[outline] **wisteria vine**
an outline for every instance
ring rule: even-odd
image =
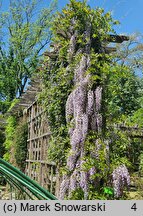
[[[66,182],[70,186],[65,188],[65,178],[61,184],[60,197],[63,200],[66,193],[69,197],[73,190],[76,190],[79,186],[84,192],[84,198],[87,199],[88,197],[88,186],[92,175],[95,174],[95,170],[94,166],[90,171],[83,170],[84,158],[86,150],[85,149],[85,141],[88,134],[89,130],[97,131],[98,132],[102,130],[102,115],[101,111],[102,95],[102,85],[97,85],[92,91],[90,87],[89,89],[91,78],[91,74],[86,73],[90,65],[91,40],[91,27],[89,24],[88,27],[85,31],[85,35],[88,39],[87,42],[82,50],[80,48],[80,52],[82,52],[82,56],[80,62],[75,66],[74,75],[74,85],[75,85],[74,89],[69,96],[67,100],[66,107],[66,120],[69,126],[69,130],[70,140],[71,147],[70,154],[67,160],[67,166],[71,174]],[[72,50],[75,50],[74,45],[75,47],[75,37],[71,37],[70,46],[72,46]],[[96,140],[95,145],[99,144]]]
[[[113,21],[109,13],[104,14],[102,9],[93,10],[84,2],[82,3],[75,0],[71,0],[67,7],[62,12],[54,22],[53,27],[53,39],[52,52],[47,52],[48,57],[50,59],[46,67],[46,71],[48,67],[47,80],[47,95],[48,100],[47,109],[48,117],[53,134],[53,138],[58,153],[55,153],[54,157],[61,166],[61,159],[59,155],[64,155],[64,159],[67,157],[66,171],[61,182],[59,199],[72,198],[72,193],[80,188],[84,194],[84,199],[88,199],[90,190],[89,185],[94,185],[95,189],[100,187],[100,181],[105,172],[105,178],[108,171],[110,162],[109,153],[109,142],[103,134],[105,125],[104,123],[105,119],[103,101],[105,89],[103,78],[105,74],[104,64],[105,62],[107,67],[107,55],[103,54],[103,49],[101,42],[106,40],[107,34],[112,32],[112,28],[111,25]],[[64,148],[57,148],[58,139],[62,144],[63,136],[67,145],[59,145]],[[69,151],[68,156],[65,150],[66,146]],[[89,138],[92,133],[94,138]],[[52,145],[52,151],[56,149]],[[69,139],[70,141],[70,151],[69,148]],[[102,159],[102,168],[100,165]],[[89,147],[87,143],[89,139]],[[92,163],[90,163],[90,159],[92,159]]]
[[[119,166],[113,171],[112,176],[114,189],[115,197],[119,198],[120,197],[123,195],[123,189],[124,191],[125,187],[129,187],[130,183],[130,176],[127,168],[124,164]]]

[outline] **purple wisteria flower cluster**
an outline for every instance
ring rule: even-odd
[[[124,188],[125,187],[127,186],[127,188],[130,184],[130,176],[127,168],[124,164],[122,165],[121,165],[114,170],[112,174],[113,182],[114,191],[115,197],[119,198],[120,197],[122,196]]]
[[[72,191],[79,187],[83,189],[84,193],[84,199],[87,199],[88,195],[88,186],[91,181],[91,176],[95,173],[96,169],[94,167],[88,172],[83,169],[85,153],[86,152],[85,145],[85,141],[89,130],[100,132],[102,128],[101,101],[102,101],[102,88],[99,84],[95,89],[91,90],[89,87],[91,75],[88,72],[86,75],[86,72],[90,66],[90,60],[91,30],[90,25],[87,25],[87,29],[85,33],[86,38],[88,38],[87,44],[79,52],[83,54],[79,63],[75,66],[74,75],[74,81],[75,87],[69,96],[67,100],[66,107],[66,120],[69,126],[69,132],[71,148],[69,156],[67,160],[67,166],[71,174],[66,180],[67,182],[66,184],[64,179],[61,185],[60,197],[62,200],[67,192],[67,185],[68,183],[69,196],[71,195]],[[95,150],[94,154],[96,158],[98,156],[97,148],[99,152],[100,146],[97,139],[95,142]],[[75,50],[74,46],[75,42],[75,38],[71,37],[70,46],[72,43],[72,50]]]

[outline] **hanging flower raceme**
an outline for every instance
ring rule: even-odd
[[[94,182],[93,178],[96,172],[99,172],[99,169],[94,168],[94,162],[93,167],[90,171],[85,169],[86,159],[87,155],[96,161],[99,161],[99,155],[101,146],[99,140],[102,133],[103,122],[102,117],[102,100],[103,88],[100,81],[101,75],[101,64],[97,66],[100,47],[100,39],[104,40],[107,32],[111,30],[107,19],[108,26],[105,22],[105,31],[102,36],[98,33],[104,22],[100,23],[104,15],[102,10],[94,11],[84,3],[83,4],[75,1],[70,6],[70,10],[63,10],[67,12],[63,15],[66,25],[60,25],[60,20],[58,20],[60,28],[63,28],[63,31],[60,30],[60,37],[62,41],[65,41],[65,36],[67,36],[64,48],[67,47],[66,64],[68,68],[69,64],[71,69],[68,73],[73,73],[73,89],[68,96],[66,103],[66,120],[68,128],[68,132],[70,139],[70,148],[69,155],[67,159],[67,163],[69,187],[69,198],[73,191],[80,188],[84,193],[84,199],[88,199],[89,183]],[[95,144],[91,155],[90,148],[87,151],[86,141],[90,132],[98,134],[98,135],[91,144]],[[61,188],[62,199],[64,197],[63,190],[66,194],[64,179]],[[109,16],[105,16],[105,21]],[[72,15],[76,10],[75,16]],[[98,25],[96,19],[98,19]]]
[[[126,166],[125,165],[121,165],[115,169],[112,174],[113,182],[114,191],[115,197],[119,198],[120,197],[122,196],[124,188],[129,186],[130,184],[130,176]]]

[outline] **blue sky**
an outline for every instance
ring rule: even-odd
[[[114,18],[119,20],[121,24],[116,28],[117,33],[121,34],[124,33],[131,34],[135,32],[139,32],[143,33],[143,0],[88,0],[88,4],[93,8],[97,7],[101,7],[105,9],[105,11],[111,11]],[[64,7],[68,2],[69,4],[69,0],[59,0],[58,3],[58,8],[60,9]],[[44,2],[47,2],[47,0],[44,0]]]
[[[105,11],[111,11],[114,18],[119,20],[122,23],[116,29],[117,33],[121,34],[124,33],[131,34],[135,32],[139,32],[143,33],[143,0],[88,0],[89,5],[93,8],[98,7],[96,6],[101,7],[105,9]],[[69,0],[59,0],[59,8],[61,8],[69,2]]]
[[[98,7],[96,6],[101,7],[105,9],[105,11],[111,11],[114,18],[119,20],[121,23],[117,28],[116,26],[116,30],[118,34],[131,34],[135,32],[139,32],[143,33],[143,0],[88,0],[89,5],[93,8]],[[69,1],[70,0],[58,0],[58,9],[61,10]],[[3,0],[3,7],[5,10],[8,6],[9,2],[9,0]],[[43,6],[47,6],[49,4],[50,0],[42,0],[42,2]]]

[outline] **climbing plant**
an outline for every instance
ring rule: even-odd
[[[118,123],[126,122],[130,125],[138,124],[142,127],[142,109],[141,102],[140,82],[128,64],[121,64],[116,62],[117,55],[111,55],[106,53],[106,47],[110,40],[110,34],[116,34],[112,27],[119,22],[113,20],[110,12],[105,13],[101,8],[92,9],[88,6],[86,1],[80,2],[71,0],[69,4],[56,16],[51,25],[52,40],[50,46],[50,50],[44,53],[44,57],[41,66],[41,77],[43,81],[43,87],[39,99],[45,110],[51,131],[50,141],[48,151],[48,160],[55,161],[61,178],[60,195],[60,199],[121,199],[124,195],[124,190],[127,190],[130,183],[130,176],[129,172],[134,169],[133,163],[136,161],[141,165],[137,165],[142,173],[142,148],[139,138],[133,138],[132,141],[126,132],[117,127]],[[7,119],[5,148],[6,152],[4,158],[20,168],[24,172],[27,150],[27,124],[21,117],[19,122],[17,114],[13,114]],[[9,105],[2,101],[0,105],[4,113]],[[13,60],[13,51],[10,49],[10,54]],[[35,66],[36,55],[32,61]],[[26,76],[26,82],[28,77]]]
[[[17,117],[13,115],[12,115],[8,117],[7,121],[6,132],[5,130],[6,135],[6,139],[4,143],[4,145],[6,152],[4,155],[4,159],[8,161],[13,162],[13,142],[15,131],[15,130],[17,123]]]
[[[50,51],[45,52],[45,56],[41,68],[41,76],[43,80],[43,91],[40,98],[48,117],[50,128],[52,133],[48,153],[50,159],[56,161],[61,168],[63,179],[60,190],[60,198],[63,199],[101,199],[106,197],[111,198],[107,192],[110,191],[111,195],[117,197],[122,195],[123,187],[120,188],[123,179],[127,180],[126,183],[129,184],[129,174],[127,168],[131,166],[128,158],[123,156],[128,148],[129,142],[126,134],[117,130],[111,131],[110,125],[114,116],[110,116],[110,113],[113,108],[112,103],[113,102],[112,93],[118,94],[116,88],[110,90],[110,84],[116,80],[119,84],[121,78],[123,82],[128,81],[126,73],[128,69],[125,65],[124,68],[112,61],[113,57],[105,52],[105,47],[108,43],[109,38],[111,33],[115,33],[112,26],[119,23],[112,19],[110,12],[105,13],[101,8],[92,9],[87,5],[86,1],[82,2],[71,0],[69,4],[63,9],[61,13],[58,13],[52,25],[52,31],[53,35],[50,47]],[[121,98],[119,104],[125,113],[129,113],[132,108],[121,104]],[[122,96],[129,92],[120,91]],[[118,111],[118,101],[116,101],[115,105]],[[119,182],[114,181],[118,175]],[[112,193],[112,186],[115,190],[115,194]],[[112,80],[112,74],[116,75]],[[120,79],[115,78],[119,75]],[[112,114],[119,115],[116,112]],[[124,73],[120,73],[123,69]],[[125,85],[121,83],[121,86]]]
[[[52,160],[56,160],[61,166],[65,166],[65,176],[61,185],[61,190],[60,194],[61,198],[68,197],[72,198],[72,193],[76,190],[80,189],[83,193],[81,198],[88,198],[88,194],[90,189],[88,186],[88,181],[90,181],[91,185],[95,185],[95,181],[99,185],[102,178],[101,173],[97,172],[98,178],[95,174],[94,166],[98,159],[98,153],[100,156],[100,162],[98,161],[99,168],[97,170],[102,170],[105,165],[104,152],[106,146],[104,141],[103,130],[104,124],[102,119],[103,115],[102,104],[103,99],[102,96],[105,82],[110,71],[111,58],[103,52],[103,45],[108,39],[108,33],[113,31],[112,26],[117,23],[112,18],[110,13],[104,13],[104,9],[98,8],[95,10],[90,8],[85,2],[81,3],[74,0],[71,0],[69,4],[58,14],[53,23],[52,31],[53,35],[51,46],[52,48],[51,52],[45,52],[44,66],[42,69],[42,74],[44,85],[44,90],[40,99],[47,98],[41,101],[45,101],[44,106],[47,112],[49,122],[52,134],[49,151]],[[93,140],[93,144],[88,142],[88,151],[85,143],[86,139],[90,140],[90,131],[97,134]],[[91,145],[93,145],[93,156],[91,157]],[[90,162],[86,162],[89,158],[92,158]],[[67,160],[67,167],[65,164],[66,158]],[[51,153],[54,148],[53,154]]]
[[[13,114],[14,115],[9,116],[7,120],[6,133],[6,138],[4,144],[5,151],[4,158],[6,160],[12,163],[16,166],[23,171],[24,171],[25,166],[25,162],[27,153],[27,145],[28,129],[26,121],[23,120],[18,118],[18,116]]]
[[[23,172],[25,169],[26,162],[25,164],[27,153],[27,147],[28,131],[28,127],[27,123],[24,119],[19,121],[17,126],[15,130],[14,138],[13,142],[14,148],[14,154],[16,162],[16,164],[20,170],[21,169]]]
[[[26,119],[23,119],[20,111],[19,109],[19,114],[16,112],[12,111],[12,108],[18,103],[18,99],[16,99],[12,102],[7,114],[9,114],[9,115],[6,120],[5,135],[5,140],[3,144],[3,146],[5,154],[3,155],[4,159],[12,163],[19,168],[24,171],[25,165],[26,156],[27,152],[27,142],[28,132],[28,128],[27,124]]]

